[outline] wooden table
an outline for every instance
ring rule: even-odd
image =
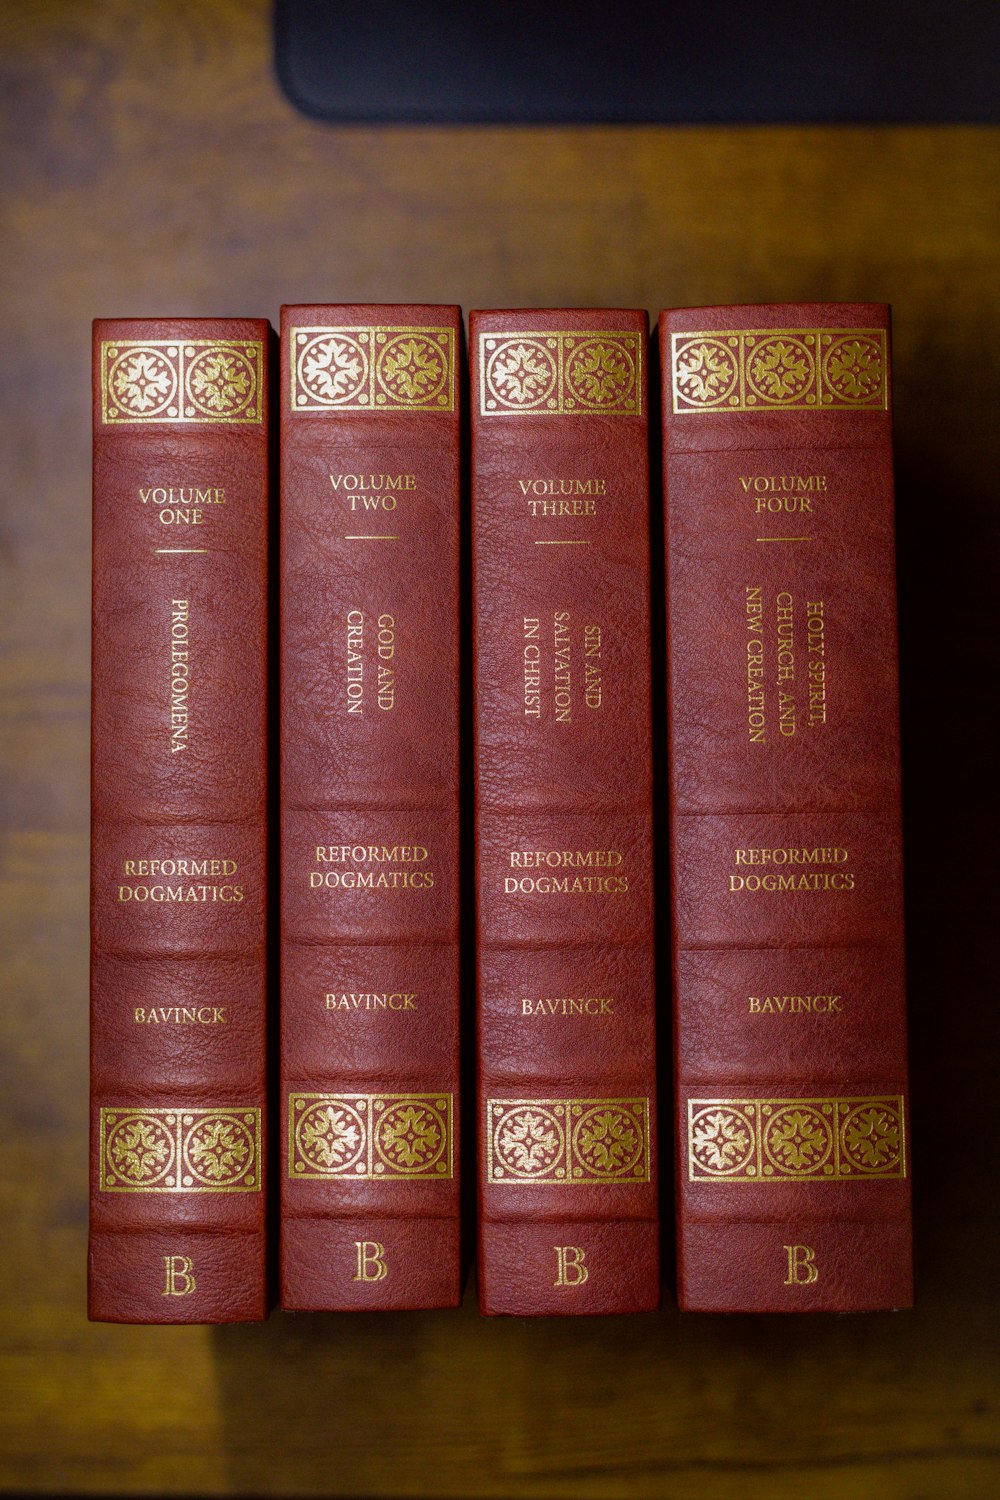
[[[663,1496],[708,1500],[982,1499],[1000,1486],[990,1320],[995,1303],[996,1156],[996,841],[986,819],[996,762],[987,726],[996,693],[995,610],[1000,132],[968,129],[332,129],[298,117],[275,88],[264,0],[8,0],[3,8],[4,294],[2,591],[2,1175],[0,1481],[17,1490],[100,1493],[578,1497]],[[661,1316],[562,1323],[480,1320],[471,1289],[462,1310],[448,1315],[275,1316],[262,1328],[160,1329],[90,1326],[85,1322],[89,521],[89,320],[94,314],[276,314],[281,300],[459,300],[464,306],[704,303],[715,300],[886,299],[894,302],[919,1307],[910,1315],[768,1319]]]

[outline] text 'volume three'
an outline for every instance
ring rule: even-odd
[[[630,1312],[657,1307],[659,1294],[656,1200],[652,896],[646,315],[634,310],[477,312],[471,315],[478,929],[480,1200],[479,1294],[484,1313],[565,1314]]]

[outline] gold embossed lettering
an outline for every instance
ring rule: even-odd
[[[378,1282],[388,1277],[388,1268],[385,1258],[385,1246],[375,1241],[363,1240],[355,1242],[357,1257],[356,1270],[352,1280],[364,1282]]]
[[[600,710],[604,707],[609,686],[613,686],[614,661],[605,652],[606,630],[600,622],[579,620],[569,609],[560,608],[544,619],[526,616],[519,618],[517,624],[523,675],[522,708],[524,716],[556,724],[571,725],[576,722],[581,704],[589,710]],[[560,545],[554,542],[543,545]]]
[[[750,744],[764,744],[766,740],[765,698],[763,685],[764,665],[763,626],[763,599],[761,586],[746,586],[745,591],[745,608],[746,628],[748,636],[746,647],[747,665],[747,721]]]
[[[585,997],[567,997],[521,998],[521,1016],[556,1017],[592,1017],[613,1014],[614,1004],[614,997]]]
[[[754,514],[803,514],[812,512],[812,496],[827,489],[826,475],[794,475],[767,475],[739,476],[739,482],[744,492],[754,499]]]
[[[324,995],[325,1008],[330,1011],[352,1012],[357,1011],[415,1011],[417,1007],[417,994],[402,992],[332,992]]]
[[[170,748],[172,754],[187,749],[190,717],[189,703],[191,682],[189,645],[190,635],[189,602],[185,599],[173,599],[171,603],[169,662],[169,702]]]
[[[402,492],[413,492],[416,488],[416,476],[412,474],[331,474],[329,476],[334,492],[343,493],[351,511],[394,511],[397,507],[397,495]]]
[[[317,866],[339,866],[344,868],[316,868],[308,873],[309,889],[373,890],[431,890],[435,879],[433,870],[417,868],[429,859],[428,849],[422,845],[358,845],[316,845],[315,862]],[[403,866],[408,868],[381,868],[384,866]]]
[[[825,723],[827,718],[827,691],[826,626],[824,602],[820,600],[806,603],[806,641],[808,657],[808,721],[811,728]]]
[[[571,1245],[554,1246],[557,1259],[557,1273],[554,1286],[562,1288],[570,1288],[583,1285],[589,1278],[589,1271],[585,1263],[587,1254],[583,1248]]]
[[[216,505],[226,504],[225,488],[212,486],[152,486],[144,488],[140,487],[138,493],[142,505],[155,508],[159,522],[165,525],[182,524],[203,524],[206,519],[205,507]]]
[[[748,997],[748,1013],[753,1014],[780,1015],[828,1015],[841,1013],[841,996],[829,994],[817,995],[787,995],[753,996]]]
[[[165,1283],[162,1295],[180,1297],[192,1294],[196,1289],[196,1280],[194,1274],[194,1263],[191,1257],[184,1255],[165,1255],[163,1258],[165,1274]]]
[[[628,893],[629,883],[627,873],[615,874],[504,876],[503,891],[505,895],[552,895],[619,895]],[[510,869],[615,870],[622,866],[623,856],[619,850],[511,850],[508,855]]]
[[[550,518],[555,517],[573,517],[592,516],[596,514],[596,503],[593,499],[578,500],[543,500],[531,499],[527,502],[532,517]]]
[[[396,649],[396,624],[394,616],[388,613],[382,613],[377,620],[377,653],[379,660],[377,702],[380,709],[387,712],[392,710],[395,705],[396,668],[394,664]]]
[[[364,710],[363,704],[364,690],[364,613],[359,610],[350,610],[346,617],[346,707],[349,714],[362,715]]]
[[[814,868],[810,873],[787,873],[788,867],[808,866],[825,867],[842,865],[849,860],[849,851],[841,847],[781,848],[774,849],[746,848],[734,850],[734,863],[738,866],[783,866],[781,873],[749,873],[729,874],[728,889],[730,893],[849,892],[855,889],[856,881],[852,870]]]
[[[584,626],[584,660],[585,674],[584,701],[587,709],[601,709],[603,700],[602,691],[602,630],[599,624],[589,624]]]
[[[540,663],[541,657],[540,634],[540,619],[531,617],[523,617],[523,674],[524,678],[523,691],[523,711],[525,716],[539,718],[541,714],[541,682]]]
[[[122,863],[125,877],[153,879],[155,884],[123,884],[118,887],[118,902],[133,902],[137,904],[215,904],[228,905],[241,904],[245,898],[244,887],[230,882],[238,872],[237,862],[231,859],[178,857],[165,859],[127,859]],[[166,880],[178,877],[199,882],[195,884],[160,884],[158,878]],[[221,876],[226,883],[215,883]]]
[[[226,1008],[222,1006],[203,1005],[187,1007],[178,1006],[166,1007],[160,1006],[134,1007],[133,1017],[136,1024],[151,1025],[173,1024],[186,1025],[214,1025],[227,1023]]]
[[[572,707],[573,681],[570,632],[570,615],[568,611],[562,610],[554,613],[553,621],[554,635],[554,696],[555,718],[557,723],[572,723]]]
[[[607,492],[605,479],[591,478],[587,479],[573,478],[518,478],[517,483],[523,495],[550,496],[586,496],[593,495],[604,496]]]
[[[816,1253],[811,1247],[801,1244],[783,1246],[787,1259],[787,1273],[784,1284],[788,1286],[814,1284],[819,1278],[819,1271],[816,1263]]]

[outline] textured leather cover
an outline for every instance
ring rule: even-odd
[[[456,306],[286,306],[282,312],[281,499],[282,1095],[282,1303],[292,1309],[402,1309],[450,1306],[460,1301],[458,1165],[459,980],[458,729],[459,691],[459,369],[462,324]]]
[[[478,930],[480,1197],[479,1294],[485,1313],[554,1314],[633,1312],[658,1306],[651,853],[646,316],[642,311],[588,310],[473,313],[471,317]]]
[[[92,727],[91,1212],[88,1309],[93,1319],[148,1323],[248,1322],[266,1316],[264,1192],[266,598],[268,457],[267,414],[268,324],[261,320],[103,320],[94,324],[93,715]]]
[[[884,305],[820,305],[692,308],[664,313],[660,322],[665,461],[670,769],[677,1097],[679,1301],[687,1309],[725,1311],[857,1310],[908,1306],[911,1288],[888,309]]]

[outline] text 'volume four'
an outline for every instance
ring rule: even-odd
[[[149,1323],[251,1321],[266,1316],[264,1193],[265,824],[268,324],[259,320],[98,321],[94,327],[94,487],[92,838],[91,1213],[88,1310],[95,1320]]]
[[[459,399],[461,324],[456,306],[287,306],[282,313],[281,497],[282,1147],[282,1303],[292,1309],[426,1308],[456,1305],[460,1299],[457,1150],[459,1049]]]
[[[471,315],[479,1031],[479,1296],[484,1313],[565,1314],[626,1312],[654,1308],[659,1299],[656,1200],[649,666],[647,320],[641,311],[476,312]]]
[[[906,1306],[911,1300],[888,309],[882,305],[828,305],[693,308],[664,313],[660,324],[664,411],[679,1220],[679,1299],[688,1309],[731,1311],[860,1310]]]

